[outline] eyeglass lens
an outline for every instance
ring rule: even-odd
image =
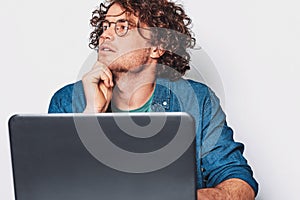
[[[119,36],[123,36],[128,32],[128,28],[129,24],[127,20],[119,20],[115,22],[110,22],[106,20],[102,22],[102,26],[101,26],[103,31],[105,31],[112,25],[110,24],[115,24],[115,29],[114,27],[115,33]]]

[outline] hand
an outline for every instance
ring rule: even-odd
[[[224,181],[219,184],[213,188],[209,188],[199,189],[197,191],[197,199],[206,200],[233,200],[231,199],[238,200],[253,200],[255,199],[255,195],[254,191],[248,183],[240,179],[236,178],[232,178]]]
[[[107,109],[112,97],[112,89],[114,85],[113,82],[112,74],[108,67],[98,61],[97,61],[91,70],[83,76],[82,80],[86,101],[86,107],[84,111],[82,112],[87,113],[96,113],[105,112]]]

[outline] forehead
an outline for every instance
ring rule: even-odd
[[[109,21],[116,21],[120,19],[124,19],[129,20],[135,22],[139,21],[138,20],[138,18],[132,14],[124,11],[126,11],[126,10],[118,4],[115,3],[109,8],[107,13],[105,19]]]

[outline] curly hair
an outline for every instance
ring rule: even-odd
[[[193,48],[196,41],[190,28],[191,20],[186,14],[182,6],[166,0],[106,0],[106,2],[100,4],[100,8],[93,11],[90,23],[94,29],[91,33],[89,47],[93,49],[97,49],[99,44],[99,38],[103,31],[100,26],[105,17],[108,10],[115,3],[124,8],[126,13],[133,14],[138,17],[140,23],[146,24],[148,26],[157,28],[151,36],[151,44],[161,46],[166,52],[158,59],[159,67],[157,70],[157,76],[159,77],[168,78],[173,81],[178,79],[185,74],[186,71],[190,69],[189,63],[190,59],[190,55],[187,51],[188,48]]]

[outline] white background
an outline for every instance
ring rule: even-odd
[[[300,45],[300,17],[298,0],[230,0],[224,1],[218,0],[202,1],[186,0],[182,1],[194,23],[194,30],[198,43],[208,55],[220,77],[225,96],[219,93],[226,112],[229,124],[234,130],[236,139],[246,144],[245,154],[255,172],[255,176],[261,186],[257,199],[267,199],[277,200],[285,199],[294,200],[299,199],[298,179],[300,181],[299,164],[299,133],[300,93],[299,89],[300,81],[300,57],[299,53]],[[50,98],[55,91],[64,85],[75,81],[82,64],[91,52],[87,46],[90,29],[88,25],[92,10],[100,3],[96,0],[84,1],[59,0],[45,1],[36,0],[16,1],[0,0],[0,62],[1,72],[0,85],[1,89],[0,136],[0,199],[13,200],[12,176],[7,128],[7,122],[10,116],[16,113],[46,113]]]

